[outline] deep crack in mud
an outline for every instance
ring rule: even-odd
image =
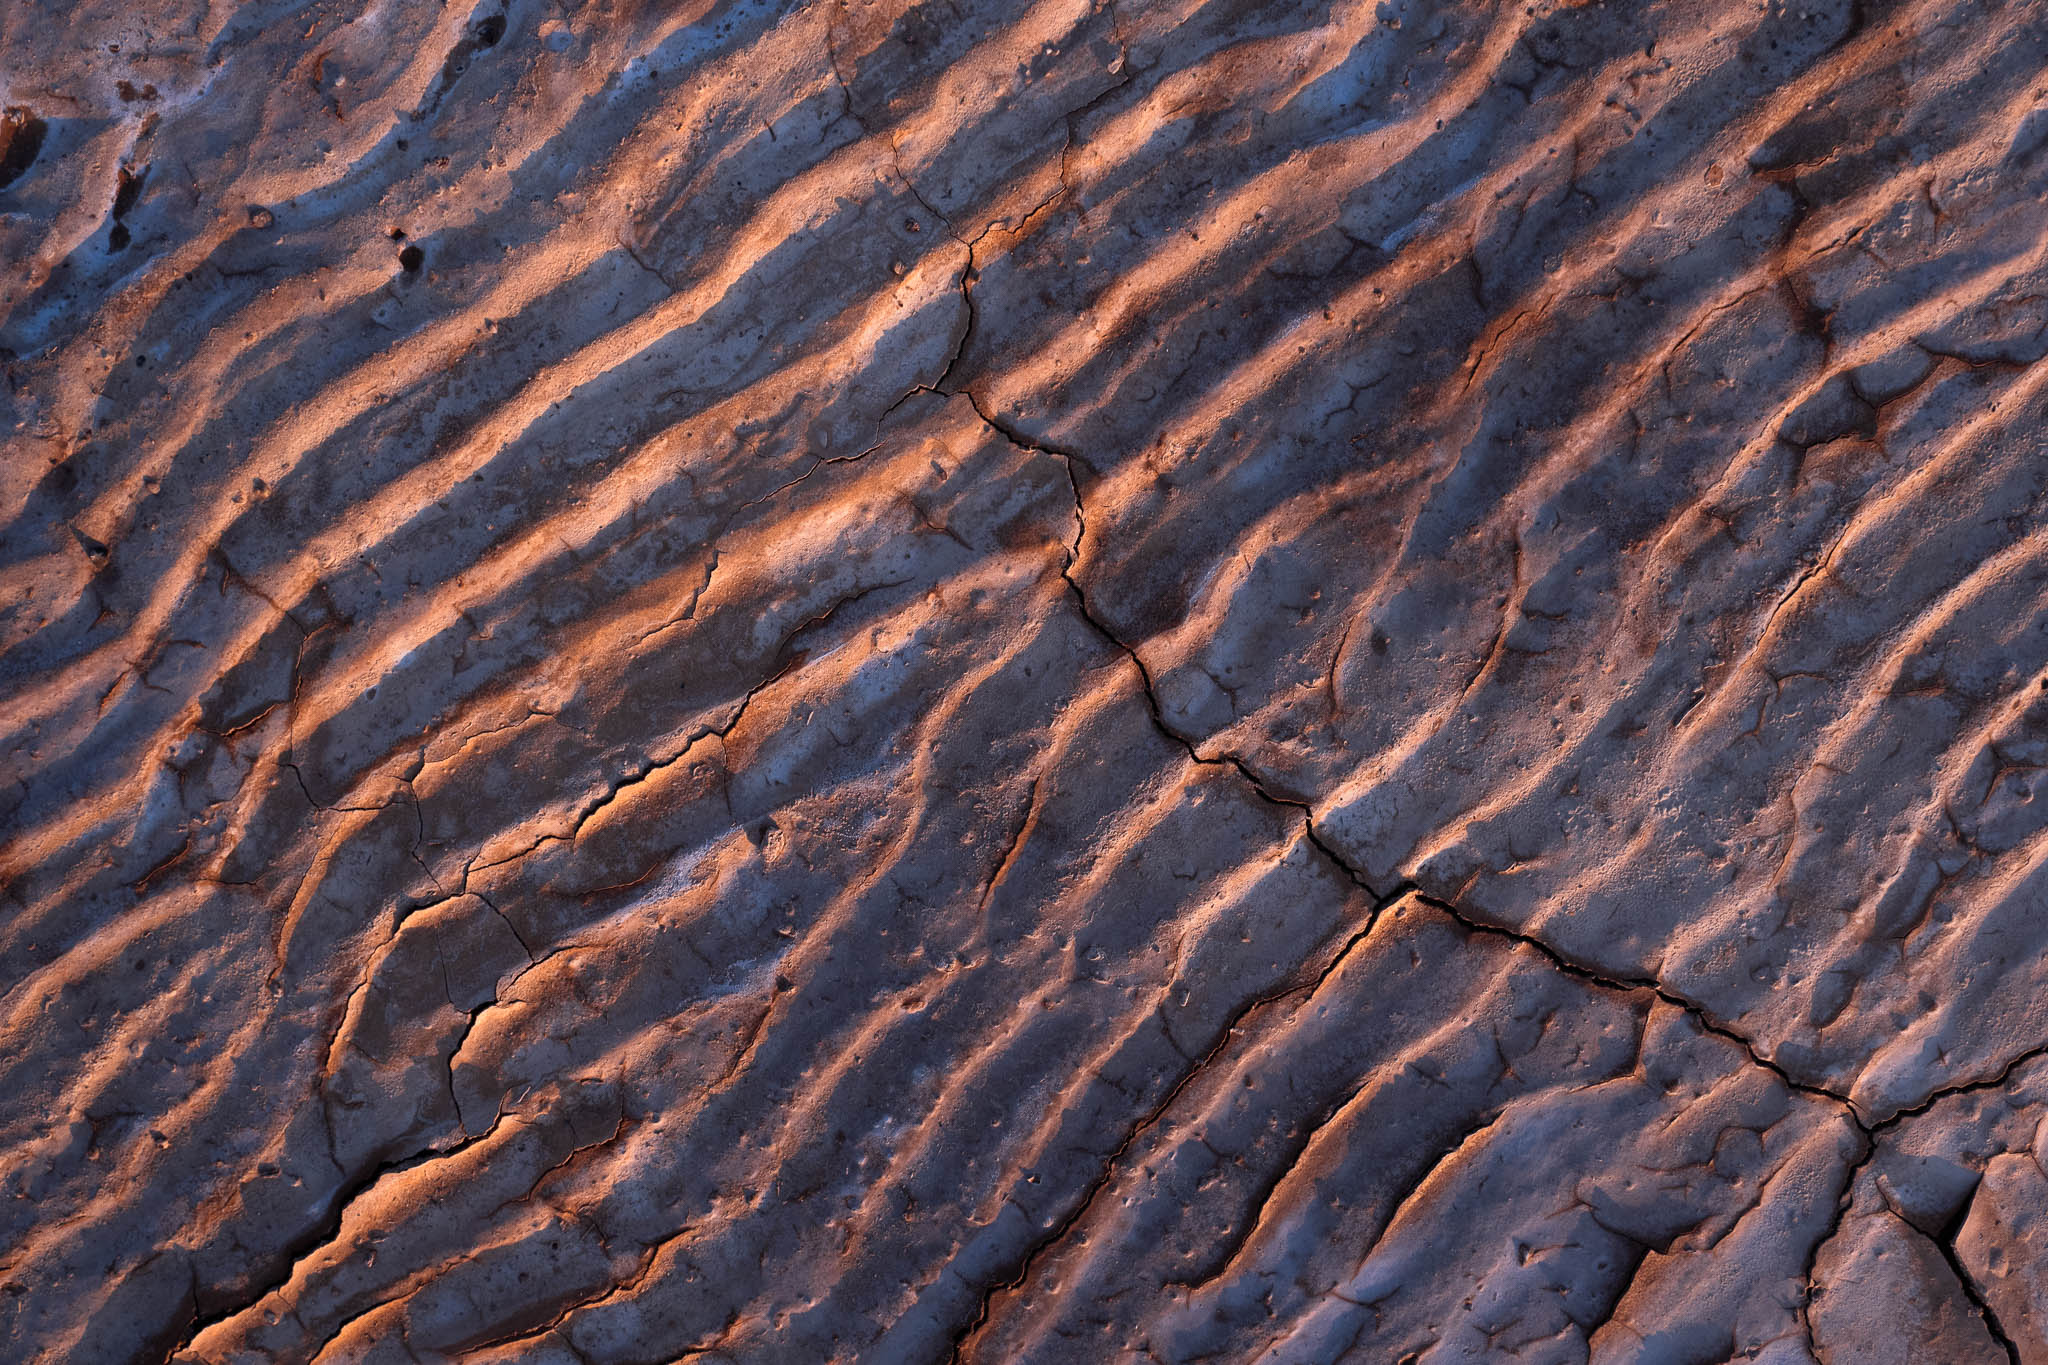
[[[2039,933],[2048,837],[2048,298],[2038,220],[2048,193],[2048,8],[2036,3],[1480,4],[920,0],[279,7],[27,3],[0,25],[0,492],[0,1028],[0,1359],[30,1362],[1293,1362],[2048,1362],[2048,962]]]

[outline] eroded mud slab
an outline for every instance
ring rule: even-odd
[[[2048,757],[2048,5],[2033,3],[1245,3],[1181,0],[23,4],[0,11],[0,1223],[0,1360],[168,1365],[700,1362],[2048,1362],[2048,803],[2034,800]]]

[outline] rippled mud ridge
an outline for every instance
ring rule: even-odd
[[[2048,1364],[2048,430],[2048,1],[796,0],[13,0],[0,18],[0,1360],[28,1365],[805,1365],[840,1362]]]

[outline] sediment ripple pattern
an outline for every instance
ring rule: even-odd
[[[2047,956],[2048,762],[2048,5],[1950,0],[1463,4],[1407,0],[605,0],[33,2],[0,13],[0,890],[0,1358],[29,1362],[1604,1361],[2048,1361]]]

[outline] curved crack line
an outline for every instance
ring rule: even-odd
[[[986,1324],[995,1295],[1022,1287],[1043,1254],[1064,1240],[1067,1233],[1083,1219],[1120,1170],[1123,1160],[1140,1138],[1161,1120],[1180,1096],[1227,1050],[1241,1023],[1255,1011],[1304,991],[1313,994],[1368,935],[1391,901],[1376,899],[1366,916],[1364,925],[1348,937],[1311,980],[1300,980],[1242,1003],[1222,1024],[1211,1044],[1200,1057],[1186,1057],[1189,1065],[1103,1159],[1101,1167],[1083,1189],[1074,1207],[1035,1237],[1012,1262],[1016,1268],[1007,1275],[997,1275],[978,1287],[979,1301],[976,1314],[957,1331],[945,1359],[948,1365],[956,1365],[973,1336]],[[1162,1032],[1169,1045],[1181,1051],[1162,1020]]]
[[[503,1111],[487,1130],[443,1149],[435,1149],[431,1144],[412,1153],[378,1163],[339,1186],[333,1196],[334,1206],[328,1215],[282,1249],[283,1271],[205,1316],[196,1312],[182,1333],[173,1342],[164,1357],[164,1365],[169,1365],[209,1328],[231,1320],[254,1307],[292,1282],[301,1267],[338,1238],[347,1213],[357,1200],[380,1184],[385,1176],[410,1170],[460,1154],[497,1133],[507,1116]]]
[[[985,426],[1016,447],[1060,458],[1066,471],[1073,500],[1076,529],[1060,572],[1085,622],[1135,666],[1153,726],[1198,765],[1233,768],[1261,801],[1301,812],[1305,837],[1339,872],[1375,899],[1374,920],[1385,906],[1407,894],[1437,909],[1471,932],[1506,938],[1529,947],[1562,973],[1603,988],[1628,993],[1647,992],[1686,1014],[1701,1030],[1736,1045],[1753,1064],[1771,1073],[1787,1090],[1838,1106],[1863,1139],[1864,1154],[1846,1172],[1844,1200],[1833,1223],[1815,1242],[1814,1253],[1834,1235],[1847,1208],[1847,1189],[1875,1149],[1875,1135],[1913,1112],[1921,1112],[1948,1093],[1998,1084],[2027,1057],[2048,1051],[2048,1045],[2013,1060],[1993,1079],[1939,1090],[1912,1110],[1900,1111],[1873,1125],[1850,1097],[1828,1087],[1797,1080],[1779,1063],[1763,1054],[1751,1039],[1713,1016],[1708,1009],[1653,978],[1632,979],[1608,974],[1576,961],[1537,936],[1487,922],[1448,901],[1426,895],[1409,879],[1382,893],[1321,835],[1312,804],[1273,793],[1241,757],[1232,753],[1204,757],[1195,743],[1167,723],[1148,664],[1096,613],[1076,572],[1087,533],[1086,510],[1074,451],[1030,436],[1006,419],[985,409],[970,389],[958,390]],[[984,1285],[976,1314],[958,1333],[947,1359],[957,1362],[968,1342],[986,1324],[995,1293],[1023,1284],[1035,1262],[1084,1216],[1138,1136],[1155,1124],[1191,1079],[1210,1064],[1231,1035],[1228,1028],[1214,1047],[1184,1075],[1164,1100],[1145,1115],[1086,1188],[1078,1206],[1026,1249],[1014,1276]]]
[[[808,631],[827,623],[841,608],[868,595],[900,584],[883,582],[847,595],[792,630],[775,652],[783,657],[771,675],[748,689],[724,722],[698,730],[671,758],[651,762],[613,784],[602,799],[583,811],[568,834],[544,834],[526,849],[490,864],[464,866],[458,890],[400,916],[391,938],[411,915],[473,893],[506,924],[531,961],[528,970],[574,944],[562,944],[536,955],[511,919],[488,897],[470,886],[471,873],[519,861],[549,841],[575,841],[585,823],[626,789],[687,758],[705,738],[726,738],[736,729],[754,699],[802,662],[791,646]],[[207,1328],[243,1313],[289,1281],[303,1262],[336,1237],[348,1208],[387,1174],[459,1154],[497,1131],[507,1115],[502,1109],[489,1127],[446,1148],[426,1147],[402,1157],[391,1158],[342,1183],[335,1192],[335,1207],[328,1217],[285,1247],[285,1274],[262,1285],[252,1297],[240,1298],[202,1319],[197,1314],[164,1358],[169,1363]],[[467,1013],[466,1025],[448,1062],[450,1097],[454,1100],[452,1070],[480,1015],[506,1002],[501,996]],[[459,1102],[455,1102],[457,1127],[466,1131]],[[351,1000],[368,985],[367,977],[349,992]],[[340,1027],[347,1026],[344,1005]],[[328,1056],[336,1045],[330,1039]]]
[[[1404,881],[1383,895],[1322,836],[1316,825],[1314,808],[1309,802],[1273,794],[1242,757],[1232,753],[1204,757],[1195,742],[1168,724],[1149,667],[1134,647],[1124,642],[1096,613],[1076,573],[1088,529],[1075,452],[1026,435],[1012,423],[985,410],[970,390],[945,387],[965,354],[977,317],[971,289],[975,271],[974,242],[954,236],[969,250],[959,283],[966,312],[966,327],[936,383],[913,388],[887,410],[884,417],[909,398],[923,392],[965,398],[983,423],[1017,448],[1053,455],[1064,463],[1073,497],[1076,531],[1072,542],[1064,547],[1066,558],[1060,573],[1075,598],[1081,616],[1094,631],[1131,661],[1138,672],[1147,707],[1155,727],[1198,765],[1233,768],[1261,801],[1301,812],[1306,841],[1322,852],[1336,870],[1375,899],[1367,927],[1351,939],[1321,974],[1324,978],[1371,928],[1382,909],[1407,894],[1449,916],[1471,932],[1503,937],[1529,946],[1563,973],[1610,990],[1651,993],[1691,1017],[1703,1031],[1737,1044],[1754,1064],[1772,1073],[1789,1090],[1842,1105],[1851,1123],[1868,1139],[1908,1117],[1923,1113],[1948,1095],[2001,1086],[2018,1066],[2048,1052],[2048,1045],[2028,1050],[2006,1063],[1996,1075],[1937,1089],[1920,1103],[1871,1124],[1848,1096],[1826,1086],[1797,1081],[1778,1063],[1760,1053],[1752,1040],[1715,1018],[1705,1006],[1680,994],[1653,977],[1635,978],[1611,975],[1577,962],[1538,937],[1476,918],[1450,902],[1421,893],[1412,882]],[[1278,994],[1249,1002],[1226,1026],[1214,1045],[1186,1071],[1166,1095],[1124,1139],[1084,1194],[1081,1203],[1026,1252],[1013,1279],[984,1288],[979,1313],[955,1341],[951,1357],[957,1359],[961,1349],[986,1319],[994,1291],[1023,1284],[1038,1257],[1061,1239],[1083,1216],[1112,1177],[1128,1148],[1164,1114],[1174,1101],[1226,1047],[1239,1021],[1252,1010],[1304,987],[1298,985]],[[781,678],[796,661],[788,661],[764,682],[749,690],[726,723],[698,733],[674,757],[650,765],[617,784],[596,805],[585,811],[569,835],[543,835],[532,847],[501,862],[514,861],[550,839],[574,839],[585,821],[615,798],[622,789],[681,759],[709,734],[725,735],[735,727],[754,695]],[[371,1185],[388,1171],[410,1162],[450,1155],[489,1135],[498,1125],[494,1122],[490,1130],[441,1153],[428,1152],[385,1164],[367,1175]],[[854,455],[819,459],[795,479],[770,493],[768,498],[805,479],[825,465],[859,460],[879,447],[872,446]],[[1846,1198],[1836,1220],[1815,1244],[1816,1250],[1834,1236],[1847,1209]],[[1866,1142],[1865,1155],[1850,1166],[1850,1181],[1862,1170],[1874,1145]],[[911,184],[911,193],[942,222],[947,222]],[[362,1189],[343,1198],[336,1209],[339,1216]],[[282,760],[281,766],[291,767],[305,788],[296,764]],[[1825,560],[1808,571],[1807,577],[1825,567]],[[464,891],[470,869],[464,868]],[[308,802],[319,805],[307,790]],[[1988,1308],[1984,1310],[1987,1322],[1992,1321]]]
[[[1016,447],[1060,457],[1066,468],[1074,500],[1077,529],[1073,543],[1067,547],[1062,575],[1075,597],[1080,613],[1094,631],[1130,660],[1138,672],[1149,713],[1156,728],[1185,752],[1194,764],[1233,769],[1263,802],[1301,812],[1307,839],[1348,879],[1379,901],[1410,893],[1473,931],[1510,939],[1528,945],[1566,974],[1618,991],[1649,991],[1690,1016],[1706,1031],[1738,1045],[1759,1066],[1774,1073],[1787,1088],[1849,1107],[1859,1127],[1870,1128],[1848,1096],[1827,1087],[1796,1080],[1780,1064],[1761,1054],[1751,1039],[1715,1018],[1705,1006],[1682,995],[1655,979],[1612,976],[1575,961],[1536,936],[1477,918],[1451,902],[1422,893],[1413,880],[1405,880],[1383,893],[1321,835],[1311,803],[1273,793],[1241,757],[1231,752],[1206,757],[1192,740],[1169,724],[1160,703],[1152,671],[1134,647],[1122,640],[1094,610],[1075,572],[1088,529],[1074,452],[1030,437],[1005,420],[984,410],[970,391],[960,391],[983,422]]]
[[[736,729],[756,697],[800,666],[805,656],[793,647],[806,633],[829,623],[839,610],[877,592],[902,586],[900,582],[879,582],[838,597],[822,611],[794,626],[769,657],[778,660],[769,676],[746,690],[724,721],[696,729],[674,754],[662,759],[645,759],[609,785],[605,793],[577,814],[567,832],[542,832],[524,848],[487,863],[472,863],[463,868],[462,889],[467,891],[471,874],[505,866],[529,856],[545,844],[553,842],[574,843],[590,820],[612,804],[622,792],[685,760],[708,738],[726,739]]]
[[[1900,1217],[1899,1222],[1931,1242],[1956,1278],[1960,1291],[1980,1316],[1990,1336],[2003,1350],[2011,1365],[2023,1365],[2023,1357],[2016,1344],[2005,1331],[1997,1315],[1962,1262],[1955,1243],[1982,1187],[1979,1182],[1938,1235],[1924,1234],[1908,1220]]]
[[[1867,1135],[1875,1130],[1848,1096],[1831,1088],[1795,1079],[1780,1063],[1760,1052],[1748,1037],[1718,1020],[1706,1006],[1675,991],[1653,977],[1631,977],[1611,975],[1573,959],[1539,937],[1477,918],[1453,903],[1422,892],[1411,883],[1404,884],[1418,900],[1448,915],[1471,932],[1508,939],[1531,948],[1564,974],[1610,990],[1628,993],[1649,992],[1665,1003],[1681,1010],[1705,1032],[1739,1046],[1753,1064],[1773,1074],[1786,1089],[1845,1107],[1853,1123]]]
[[[1610,974],[1574,960],[1538,936],[1481,919],[1450,901],[1425,893],[1409,878],[1383,893],[1320,834],[1310,802],[1275,794],[1238,754],[1203,755],[1193,741],[1171,726],[1165,717],[1149,665],[1094,610],[1076,573],[1087,531],[1083,499],[1075,462],[1082,457],[1073,451],[1030,436],[999,415],[987,411],[969,389],[958,391],[985,425],[1016,447],[1059,457],[1067,471],[1078,527],[1061,572],[1088,626],[1127,657],[1137,669],[1153,724],[1199,765],[1232,767],[1264,802],[1302,811],[1309,841],[1357,886],[1376,898],[1391,900],[1409,892],[1472,931],[1511,939],[1529,946],[1566,974],[1618,991],[1648,991],[1692,1017],[1704,1031],[1738,1045],[1756,1065],[1772,1073],[1790,1090],[1845,1106],[1853,1123],[1870,1137],[1952,1095],[2001,1086],[2019,1065],[2048,1053],[2048,1042],[2026,1050],[2005,1063],[1996,1075],[1937,1088],[1919,1103],[1873,1121],[1849,1095],[1825,1085],[1795,1079],[1779,1062],[1763,1054],[1754,1040],[1716,1017],[1707,1006],[1682,994],[1655,977],[1627,977]]]
[[[1300,811],[1306,840],[1327,858],[1331,865],[1375,900],[1374,919],[1382,908],[1407,894],[1445,914],[1471,932],[1506,938],[1529,947],[1562,973],[1603,988],[1628,993],[1647,992],[1686,1014],[1703,1032],[1735,1044],[1754,1065],[1772,1074],[1787,1090],[1837,1106],[1862,1138],[1863,1153],[1849,1165],[1837,1217],[1815,1242],[1810,1260],[1837,1232],[1848,1211],[1850,1186],[1875,1152],[1877,1136],[1907,1118],[1924,1113],[1947,1096],[2002,1086],[2019,1065],[2048,1054],[2048,1042],[2022,1052],[2003,1064],[1995,1075],[1939,1087],[1917,1104],[1871,1121],[1851,1096],[1826,1085],[1798,1080],[1746,1035],[1716,1017],[1703,1003],[1691,999],[1654,977],[1633,978],[1606,973],[1579,962],[1537,936],[1480,919],[1452,902],[1426,894],[1409,878],[1383,893],[1321,835],[1311,803],[1273,793],[1241,757],[1231,752],[1205,757],[1194,742],[1167,722],[1149,666],[1095,611],[1076,572],[1087,533],[1086,510],[1074,451],[1029,435],[999,414],[987,410],[969,387],[920,386],[917,390],[964,398],[982,423],[1016,448],[1057,457],[1065,467],[1072,496],[1076,528],[1073,540],[1065,546],[1061,576],[1074,597],[1080,615],[1092,630],[1131,661],[1138,673],[1148,712],[1156,729],[1200,765],[1232,768],[1264,803]],[[1103,1187],[1132,1140],[1164,1112],[1160,1108],[1147,1115],[1088,1188],[1079,1207],[1025,1253],[1016,1276],[984,1287],[977,1313],[956,1338],[948,1359],[957,1362],[965,1345],[986,1322],[994,1292],[1021,1284],[1038,1257],[1076,1222]],[[1217,1054],[1213,1048],[1173,1090],[1173,1096]],[[968,332],[963,335],[954,359],[965,353],[975,319],[970,298]],[[1805,1283],[1811,1290],[1811,1264]],[[955,366],[950,361],[941,382]]]

